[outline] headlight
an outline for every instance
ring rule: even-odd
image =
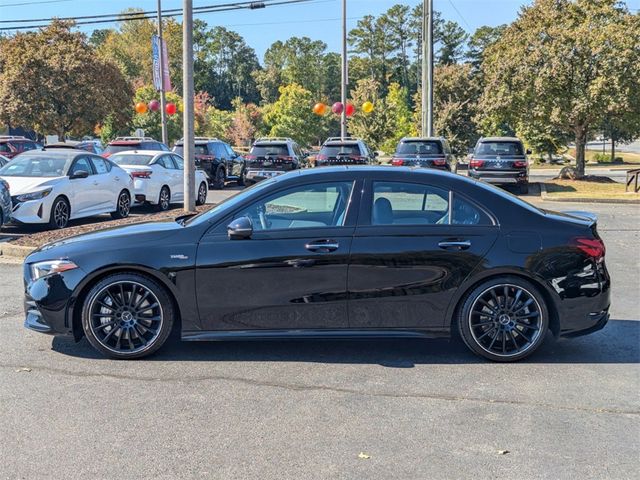
[[[16,197],[18,201],[22,202],[41,199],[47,196],[51,193],[52,189],[53,188],[49,188],[44,190],[36,192],[35,192],[19,195]]]
[[[78,268],[78,266],[73,262],[69,260],[53,260],[49,261],[38,262],[31,265],[31,278],[34,280],[47,276]]]

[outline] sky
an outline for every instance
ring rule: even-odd
[[[331,51],[340,52],[341,32],[341,0],[313,0],[308,3],[269,7],[264,9],[201,14],[195,17],[206,21],[211,26],[222,25],[241,34],[262,60],[265,51],[275,40],[285,40],[292,36],[307,36],[315,40],[323,40]],[[70,16],[110,14],[134,7],[148,11],[157,9],[157,0],[0,0],[0,20],[46,18],[57,16]],[[513,21],[517,16],[521,6],[530,4],[532,0],[434,0],[434,9],[440,11],[444,19],[457,21],[469,34],[482,25],[497,25]],[[348,29],[353,28],[361,17],[368,14],[376,16],[399,2],[414,7],[423,0],[347,0]],[[229,0],[193,0],[194,7],[228,3]],[[182,0],[162,0],[162,8],[182,8]],[[635,10],[640,9],[640,0],[627,0],[628,7]],[[86,26],[82,30],[90,34],[93,28],[106,28],[109,24]]]

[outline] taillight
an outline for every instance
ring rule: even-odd
[[[103,156],[105,158],[109,158],[112,154],[113,153],[107,152],[103,152],[101,156]]]
[[[522,168],[527,166],[527,161],[514,161],[513,163],[514,167]]]
[[[277,159],[283,161],[292,161],[293,159],[293,157],[289,156],[278,156]]]
[[[400,166],[404,165],[404,160],[400,158],[392,158],[391,163],[394,166]]]
[[[444,158],[435,158],[437,159],[433,159],[433,164],[439,166],[444,166],[446,163],[446,159]]]
[[[150,171],[134,171],[130,173],[132,177],[135,178],[149,179],[150,177],[152,172]]]
[[[484,160],[475,159],[471,159],[469,163],[470,167],[473,168],[478,168],[483,166],[484,162]]]
[[[316,160],[318,160],[322,161],[327,160],[328,156],[323,154],[319,154],[316,156]]]
[[[601,239],[592,238],[584,237],[579,237],[574,239],[573,243],[580,251],[584,253],[588,256],[595,259],[600,259],[605,256],[606,250],[604,243]]]
[[[256,155],[247,155],[245,156],[246,160],[255,160],[257,158]]]

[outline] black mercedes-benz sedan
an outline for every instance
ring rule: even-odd
[[[248,339],[459,336],[474,353],[495,361],[514,361],[528,356],[538,348],[549,331],[558,336],[570,337],[597,331],[607,323],[610,300],[610,278],[604,263],[605,247],[596,230],[596,219],[590,213],[552,213],[535,207],[491,185],[446,172],[432,170],[364,166],[300,170],[270,179],[239,193],[204,213],[167,222],[144,223],[85,234],[44,246],[27,257],[24,266],[26,327],[43,333],[72,335],[77,341],[84,335],[103,355],[130,360],[148,355],[161,348],[174,325],[179,325],[182,341]]]

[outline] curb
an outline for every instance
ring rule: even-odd
[[[565,197],[561,198],[552,197],[547,193],[545,184],[540,181],[540,196],[543,201],[558,202],[588,203],[597,203],[620,204],[640,204],[640,199],[616,199],[580,197],[570,198]]]
[[[4,257],[10,257],[23,260],[33,251],[38,247],[31,247],[16,245],[12,245],[8,242],[4,242],[0,244],[0,254]]]

